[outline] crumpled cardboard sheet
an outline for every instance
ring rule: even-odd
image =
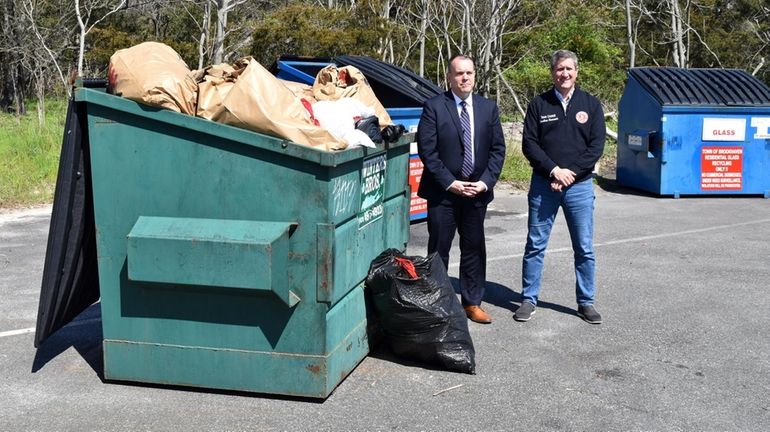
[[[331,133],[315,124],[309,112],[298,98],[277,78],[256,61],[252,59],[223,100],[224,110],[216,119],[220,122],[289,140],[299,144],[326,150],[340,150],[348,147],[345,142],[335,137]]]
[[[313,93],[318,101],[335,100],[345,97],[351,97],[359,100],[369,107],[373,107],[378,118],[379,122],[381,128],[393,124],[392,120],[382,104],[378,100],[362,72],[358,69],[352,66],[346,66],[339,68],[333,65],[329,65],[321,70],[317,75],[313,88]]]
[[[225,98],[234,85],[240,75],[246,68],[252,59],[252,57],[245,57],[238,60],[232,65],[224,63],[216,65],[212,65],[200,70],[194,72],[198,86],[197,116],[211,120],[216,121],[223,112],[224,108],[223,102]]]
[[[142,103],[192,115],[196,114],[197,84],[188,67],[176,51],[164,44],[156,42],[145,42],[126,49],[116,51],[110,58],[109,73],[109,88],[112,93]]]

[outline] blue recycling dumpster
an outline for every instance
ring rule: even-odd
[[[617,149],[617,180],[620,184],[661,195],[677,197],[684,195],[727,195],[737,194],[770,196],[770,88],[743,70],[660,68],[641,67],[629,69],[627,82],[619,104],[618,144]]]

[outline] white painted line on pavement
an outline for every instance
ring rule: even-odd
[[[34,326],[33,328],[29,328],[16,330],[1,332],[0,333],[0,338],[5,337],[31,333],[35,331],[35,330]]]
[[[0,225],[7,223],[15,222],[26,217],[47,216],[51,214],[52,208],[52,204],[40,206],[27,209],[15,210],[0,209]]]
[[[87,319],[78,319],[80,320],[70,322],[65,326],[70,328],[94,323],[94,322],[101,321],[101,318],[91,318]],[[4,337],[30,333],[35,331],[37,329],[33,327],[33,328],[22,329],[3,332],[0,332],[0,338]]]
[[[704,228],[652,235],[628,238],[626,239],[612,240],[600,243],[594,243],[595,248],[620,244],[636,242],[687,235],[733,228],[743,226],[755,225],[759,224],[770,223],[770,219],[763,219],[759,220],[730,224],[713,226]],[[523,252],[521,253],[495,257],[487,259],[487,262],[500,261],[523,257]],[[572,247],[564,247],[562,248],[548,249],[546,253],[549,254],[564,252],[572,252]],[[449,267],[454,268],[459,267],[459,262],[450,263]]]

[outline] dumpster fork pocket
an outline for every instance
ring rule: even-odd
[[[288,268],[289,238],[298,224],[290,222],[273,222],[140,216],[127,237],[128,278],[133,281],[225,287],[273,292],[289,307],[294,307],[301,298],[289,288]]]

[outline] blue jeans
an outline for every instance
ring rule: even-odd
[[[529,210],[528,219],[528,235],[523,258],[522,279],[522,300],[536,305],[541,286],[544,257],[550,235],[559,207],[563,208],[572,243],[576,281],[575,287],[577,303],[581,305],[590,305],[594,303],[595,285],[595,255],[593,247],[593,223],[594,195],[592,178],[590,177],[572,185],[561,192],[555,192],[550,189],[550,180],[533,174],[528,195]]]

